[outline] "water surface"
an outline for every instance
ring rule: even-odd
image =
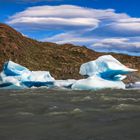
[[[30,90],[0,90],[0,140],[140,140],[140,90],[113,90],[91,91],[79,91],[61,90],[35,89]]]

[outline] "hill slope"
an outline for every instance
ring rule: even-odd
[[[44,43],[36,41],[32,39],[26,37],[12,28],[4,24],[0,24],[0,71],[2,68],[2,66],[5,61],[11,60],[27,67],[31,70],[47,70],[51,72],[52,76],[53,76],[57,79],[62,79],[73,78],[77,79],[82,77],[79,74],[79,68],[81,64],[88,61],[93,60],[102,55],[106,53],[99,53],[86,48],[86,47],[77,46],[70,44],[59,45],[54,43],[47,43],[49,42]],[[136,68],[140,70],[140,57],[131,56],[118,54],[111,54],[121,62],[126,65],[132,68]],[[139,72],[133,75],[138,75],[133,78],[130,75],[129,80],[136,80],[139,76]]]

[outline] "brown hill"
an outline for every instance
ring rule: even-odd
[[[83,46],[77,46],[70,44],[66,44],[60,45],[53,43],[47,43],[49,42],[44,43],[28,38],[24,36],[23,35],[12,28],[4,24],[0,24],[0,70],[2,70],[2,66],[5,61],[11,60],[27,67],[31,70],[46,70],[50,71],[53,76],[57,79],[62,79],[73,78],[77,79],[82,77],[79,74],[79,68],[81,64],[88,61],[93,60],[102,55],[106,53],[99,53],[91,50]],[[121,62],[126,65],[132,68],[136,68],[140,70],[140,57],[131,56],[119,54],[111,54]],[[130,76],[129,81],[133,79],[133,80],[137,80],[139,77],[139,72],[135,74],[134,73],[134,77]]]

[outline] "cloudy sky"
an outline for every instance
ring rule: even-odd
[[[79,45],[84,45],[91,49],[102,52],[114,52],[140,56],[140,7],[139,9],[140,1],[138,0],[0,0],[0,22],[6,23],[22,33],[27,36],[41,41],[47,41],[59,43],[61,44],[66,43],[71,43]]]

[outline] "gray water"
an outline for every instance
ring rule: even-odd
[[[92,91],[82,91],[58,90],[36,89],[30,90],[0,90],[0,140],[140,140],[140,90],[114,90]]]

